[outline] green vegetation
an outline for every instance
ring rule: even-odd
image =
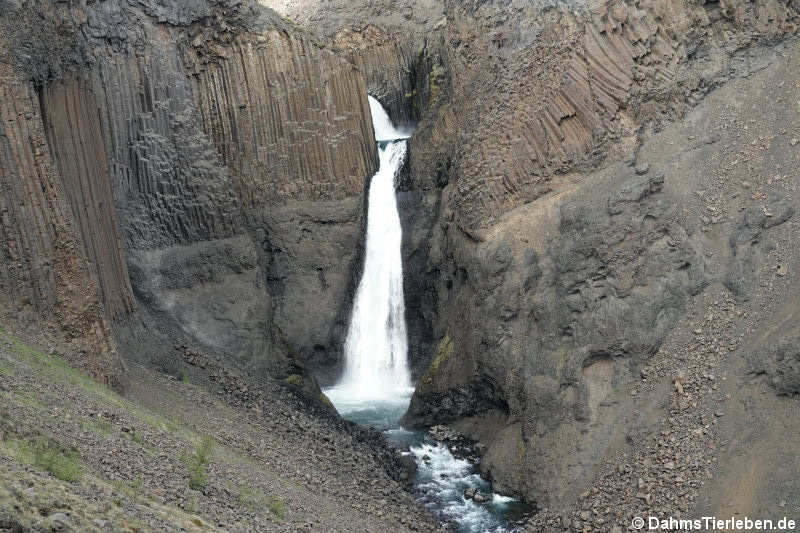
[[[251,487],[247,485],[241,485],[238,490],[238,494],[237,499],[239,504],[251,510],[258,510],[267,507],[271,513],[281,519],[285,518],[286,510],[285,502],[278,498],[270,498],[262,491]]]
[[[131,429],[129,433],[128,434],[132,442],[137,443],[135,444],[143,445],[145,444],[145,440],[141,433],[137,432],[135,429]]]
[[[302,388],[304,383],[302,375],[296,374],[291,374],[284,380],[289,384],[297,387]]]
[[[121,493],[134,500],[138,500],[139,497],[143,495],[143,478],[140,476],[131,482],[115,481],[112,484],[117,492]],[[117,505],[121,505],[121,501],[120,503]]]
[[[204,436],[197,445],[194,453],[186,460],[189,473],[189,487],[194,490],[200,490],[205,487],[207,480],[206,468],[209,462],[215,446],[215,441],[210,436]]]
[[[285,515],[285,505],[283,501],[279,499],[273,499],[268,505],[270,512],[279,518],[283,519]]]
[[[87,421],[83,425],[87,429],[104,435],[108,435],[112,433],[113,427],[110,421],[103,418],[89,417]]]
[[[47,411],[48,407],[44,403],[30,395],[24,394],[9,393],[9,396],[16,402],[23,405],[30,407],[39,411]]]
[[[321,400],[323,404],[332,409],[336,409],[332,402],[325,393],[320,393],[320,400]]]
[[[5,430],[0,445],[0,457],[13,458],[12,467],[53,485],[60,485],[59,480],[73,483],[83,479],[83,487],[96,484],[114,487],[114,492],[102,502],[105,507],[117,506],[110,513],[127,513],[131,506],[149,506],[159,510],[169,510],[181,516],[184,524],[192,523],[199,527],[208,527],[205,518],[186,516],[177,508],[165,505],[145,488],[145,482],[152,483],[149,472],[123,480],[108,478],[88,466],[95,455],[91,450],[108,443],[101,435],[127,440],[140,446],[150,453],[156,453],[155,444],[161,443],[160,434],[170,432],[186,446],[182,460],[187,470],[176,472],[184,475],[183,490],[186,495],[181,506],[187,513],[196,513],[204,508],[204,497],[198,491],[225,478],[212,477],[211,458],[215,465],[244,463],[255,468],[263,465],[240,449],[222,445],[209,436],[204,436],[179,417],[183,412],[165,416],[121,397],[117,393],[71,367],[57,355],[30,348],[0,330],[0,341],[4,346],[0,359],[0,377],[18,375],[24,379],[11,381],[8,389],[0,393],[0,421],[15,417],[28,419]],[[288,509],[283,500],[257,489],[239,488],[241,477],[233,487],[233,494],[239,491],[239,502],[251,508],[254,513],[267,514],[283,519]],[[88,443],[69,440],[62,436],[70,432],[82,435],[92,432]],[[301,388],[304,384],[303,375],[293,374],[287,378],[287,383]],[[134,531],[147,529],[126,516],[122,522]],[[61,433],[52,433],[43,427],[54,427],[52,421],[67,422],[59,425]],[[31,379],[45,382],[47,386],[21,387]],[[74,395],[76,407],[85,405],[87,409],[74,409],[63,400]],[[129,452],[132,445],[122,441],[120,448]],[[79,450],[73,449],[70,444],[79,445]]]
[[[19,362],[31,365],[37,369],[44,371],[47,377],[68,382],[100,397],[106,402],[119,407],[123,405],[123,400],[107,387],[95,381],[87,375],[78,370],[73,368],[59,356],[47,354],[23,344],[0,329],[0,342],[10,342],[9,348],[13,355],[18,357]]]
[[[441,90],[441,85],[444,81],[445,71],[439,64],[433,66],[429,75],[429,83],[430,103],[433,104],[439,97]]]
[[[239,504],[252,510],[258,509],[258,508],[263,506],[267,500],[266,496],[262,491],[254,489],[246,485],[241,485],[238,490],[237,501],[238,499]]]
[[[454,346],[453,340],[447,332],[439,343],[437,349],[435,357],[422,379],[422,381],[428,384],[432,384],[434,377],[438,374],[440,366],[450,358],[453,352]]]
[[[9,442],[14,456],[18,461],[32,465],[51,474],[58,479],[67,482],[76,482],[82,477],[82,466],[77,452],[65,448],[53,440],[42,437],[35,441],[18,440]]]
[[[149,425],[161,431],[172,433],[178,432],[179,426],[173,422],[147,409],[136,405],[124,399],[107,387],[95,381],[90,377],[71,367],[58,355],[47,354],[25,345],[6,333],[0,327],[0,342],[9,342],[12,359],[11,363],[17,365],[30,365],[37,370],[43,371],[47,379],[56,382],[65,382],[77,386],[90,393],[107,406],[119,408],[128,412]],[[38,409],[46,408],[45,404],[33,398],[16,396],[12,399]]]
[[[186,495],[186,499],[183,505],[184,510],[188,512],[193,514],[197,513],[199,509],[199,505],[197,496],[194,492]]]

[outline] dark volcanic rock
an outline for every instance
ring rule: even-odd
[[[12,250],[2,258],[2,309],[13,314],[24,301],[55,310],[54,329],[67,329],[111,361],[114,348],[105,321],[113,319],[116,341],[123,355],[174,370],[178,363],[168,346],[180,341],[200,345],[256,372],[270,370],[282,375],[292,371],[294,360],[335,367],[362,242],[362,208],[366,183],[377,162],[364,79],[354,66],[255,1],[130,2],[115,0],[98,4],[2,2],[0,58],[3,115],[24,117],[18,127],[4,120],[5,156],[0,162],[1,183],[38,183],[3,210],[4,242],[26,241],[27,261],[52,264],[61,285],[47,289],[47,298],[26,296],[27,286],[48,279],[44,273],[26,281],[10,271],[19,253]],[[25,227],[25,219],[38,209],[60,220],[47,236]],[[98,374],[114,373],[107,362],[98,361]],[[50,242],[61,242],[62,252],[54,253]],[[26,214],[14,212],[27,201]],[[22,168],[18,161],[39,162]],[[28,137],[35,145],[14,140]],[[42,199],[55,205],[46,211]]]
[[[786,337],[776,343],[748,353],[746,357],[749,364],[749,373],[756,376],[764,375],[777,394],[782,395],[795,395],[800,394],[800,337]]]
[[[761,238],[764,230],[783,224],[794,215],[795,210],[790,201],[781,197],[773,197],[766,206],[754,206],[745,210],[729,239],[729,244],[732,258],[723,282],[728,289],[740,300],[745,300],[750,298],[756,279],[756,268],[763,254]]]
[[[491,239],[477,243],[446,223],[443,248],[450,254],[439,258],[440,327],[445,330],[432,364],[421,380],[405,419],[408,423],[429,424],[479,417],[506,418],[501,430],[490,436],[490,447],[482,463],[502,489],[521,490],[540,499],[543,492],[562,490],[568,467],[559,463],[577,443],[563,440],[584,423],[596,422],[600,397],[623,382],[659,347],[686,307],[687,299],[709,283],[704,260],[684,228],[674,205],[663,193],[664,173],[647,176],[631,176],[612,187],[599,182],[590,190],[576,192],[546,206],[531,206],[511,215],[498,226]],[[551,439],[559,440],[557,452],[550,449]],[[532,475],[547,470],[555,475]]]

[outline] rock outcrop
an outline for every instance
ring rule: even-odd
[[[777,169],[792,169],[797,154],[790,150],[795,123],[785,123],[781,110],[797,89],[787,71],[796,52],[796,40],[775,49],[756,47],[742,54],[764,61],[711,92],[685,119],[644,134],[634,154],[590,172],[566,174],[558,189],[534,201],[499,214],[499,219],[479,232],[463,229],[447,185],[427,248],[415,249],[429,258],[420,271],[436,288],[433,336],[439,347],[414,396],[406,421],[423,425],[443,422],[489,445],[481,465],[499,487],[563,512],[596,501],[599,510],[621,499],[640,477],[662,509],[691,509],[701,489],[676,493],[656,487],[649,469],[681,468],[680,478],[697,488],[705,471],[674,457],[702,457],[711,444],[693,439],[711,437],[702,427],[680,446],[659,443],[695,418],[708,425],[707,413],[717,417],[716,396],[684,398],[674,384],[691,371],[693,381],[725,371],[724,354],[737,349],[739,339],[771,324],[769,311],[754,325],[720,329],[717,322],[748,315],[727,301],[766,310],[764,276],[785,276],[794,263],[776,254],[772,234],[789,232],[797,204],[791,199],[791,175]],[[792,384],[794,365],[790,349],[754,351],[750,374],[765,375],[783,395]],[[673,340],[705,335],[707,326],[715,329],[700,344]],[[639,392],[639,382],[646,383],[648,393]],[[708,291],[725,296],[704,297]],[[733,94],[742,100],[730,105]],[[631,517],[639,506],[631,503]]]
[[[75,167],[86,164],[86,160],[61,161],[49,148],[43,106],[34,88],[16,69],[5,43],[0,43],[0,189],[0,313],[4,325],[20,332],[36,328],[43,343],[63,353],[72,364],[85,370],[102,382],[113,384],[117,382],[118,361],[103,304],[105,299],[115,297],[103,294],[98,275],[116,276],[116,264],[98,266],[98,261],[114,261],[118,248],[115,238],[115,227],[103,216],[102,202],[110,200],[108,189],[89,191],[86,204],[72,205],[75,182],[64,180],[62,170],[69,173],[68,180],[76,179]],[[98,146],[89,146],[80,156],[88,156]],[[110,248],[98,250],[91,245],[106,246]],[[80,240],[82,230],[87,241]]]
[[[13,200],[6,209],[8,244],[3,270],[19,269],[22,258],[32,263],[29,279],[9,271],[4,288],[10,295],[5,311],[29,300],[37,313],[55,305],[57,291],[86,294],[83,313],[93,312],[105,338],[107,355],[86,355],[99,360],[113,359],[113,342],[107,332],[111,322],[118,348],[126,358],[154,363],[173,373],[179,364],[172,345],[190,343],[229,357],[232,363],[254,370],[288,374],[312,359],[334,370],[360,253],[364,190],[377,162],[363,76],[352,63],[321,45],[310,36],[254,2],[218,1],[159,3],[121,0],[84,5],[57,3],[2,2],[3,23],[8,39],[3,45],[8,120],[3,125],[8,154],[0,165],[11,188],[31,177],[54,184],[29,186],[30,212],[42,210],[59,221],[46,229],[54,235],[27,237],[31,244],[16,245],[31,213],[15,213],[21,203]],[[39,271],[41,263],[57,271],[56,254],[49,243],[59,243],[77,279],[71,286]],[[66,326],[65,318],[52,320],[55,330]],[[12,119],[28,130],[10,131]],[[23,285],[38,294],[22,294]],[[49,278],[53,286],[36,287]],[[71,306],[80,299],[64,296]]]
[[[558,4],[545,9],[535,3],[498,9],[488,4],[449,5],[443,32],[448,47],[449,103],[438,111],[447,128],[438,136],[452,140],[446,157],[456,156],[449,174],[454,182],[448,193],[455,218],[460,227],[477,235],[510,210],[561,188],[568,172],[584,170],[608,157],[624,157],[634,150],[639,134],[660,129],[733,74],[755,68],[761,57],[732,54],[752,44],[793,34],[798,29],[798,10],[791,5],[764,0],[752,6],[746,2],[726,2],[686,5],[679,2],[612,2],[596,4]],[[471,132],[467,137],[453,136],[449,121],[455,119],[457,132]]]
[[[418,125],[410,144],[409,168],[399,198],[403,221],[408,315],[411,343],[425,353],[411,353],[421,381],[405,421],[421,425],[445,422],[490,445],[481,465],[499,487],[549,506],[574,501],[596,473],[595,464],[618,447],[618,434],[631,446],[644,441],[659,424],[668,390],[659,387],[642,405],[619,392],[640,378],[640,370],[659,352],[706,288],[737,285],[742,302],[756,291],[751,279],[762,263],[764,251],[747,238],[785,215],[755,218],[754,211],[792,213],[784,197],[766,206],[741,205],[754,213],[719,233],[728,246],[721,251],[704,237],[723,217],[686,193],[704,188],[703,160],[664,145],[660,164],[642,160],[643,144],[679,122],[716,90],[739,78],[750,78],[781,58],[783,41],[796,33],[800,15],[795,5],[764,0],[753,3],[734,0],[691,4],[680,2],[525,3],[397,2],[370,15],[375,6],[343,1],[305,4],[270,2],[275,9],[300,23],[313,25],[321,36],[358,59],[368,80],[368,89],[385,100],[394,118],[412,117]],[[669,141],[709,158],[720,145],[711,122],[704,133]],[[376,56],[387,66],[386,77],[371,73]],[[407,109],[394,109],[402,90]],[[363,12],[366,22],[355,20],[355,12]]]

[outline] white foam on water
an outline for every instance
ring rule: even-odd
[[[345,363],[342,378],[335,386],[324,391],[342,416],[358,423],[383,430],[392,441],[407,445],[419,443],[419,434],[396,426],[408,405],[413,391],[407,360],[408,352],[404,302],[401,248],[402,234],[395,192],[395,179],[405,160],[407,147],[404,139],[410,136],[411,131],[396,128],[378,101],[369,96],[369,101],[376,139],[379,143],[379,169],[371,179],[368,197],[366,248],[362,276],[355,295],[345,346]],[[418,465],[416,484],[423,503],[442,516],[457,523],[462,531],[473,533],[502,533],[508,531],[491,511],[501,510],[514,499],[494,494],[489,503],[479,504],[463,496],[465,488],[476,488],[487,495],[491,486],[477,474],[468,460],[455,458],[448,448],[440,443],[424,442],[409,448]]]
[[[413,132],[407,128],[396,128],[387,113],[378,100],[371,96],[368,96],[369,104],[372,117],[373,127],[375,134],[376,141],[380,142],[404,139],[410,137]]]
[[[407,147],[406,142],[398,139],[408,137],[407,132],[395,129],[385,111],[374,98],[369,97],[376,140],[392,140],[379,145],[380,168],[371,179],[368,198],[366,249],[362,276],[355,295],[345,347],[345,362],[343,375],[338,385],[324,392],[342,414],[368,404],[407,404],[413,391],[407,361],[408,352],[404,302],[401,248],[402,232],[395,194],[395,179],[405,160]]]
[[[482,532],[501,533],[508,531],[490,511],[490,506],[502,507],[516,500],[509,497],[492,493],[491,503],[479,504],[464,496],[464,489],[471,488],[486,493],[490,485],[476,473],[469,461],[455,457],[446,446],[440,443],[433,444],[425,443],[410,448],[418,465],[418,488],[424,493],[423,502],[430,508],[439,511],[443,516],[456,522],[462,531],[474,533]]]
[[[501,505],[510,503],[516,501],[513,497],[505,496],[495,493],[494,492],[492,503],[496,505]]]

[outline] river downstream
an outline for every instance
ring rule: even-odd
[[[413,483],[413,490],[420,503],[441,520],[463,533],[508,533],[516,530],[511,525],[529,512],[529,506],[515,499],[493,492],[491,484],[480,476],[476,466],[467,460],[455,457],[446,444],[435,440],[425,430],[410,430],[400,427],[398,423],[408,406],[409,397],[398,398],[394,401],[367,404],[345,400],[341,397],[333,400],[342,417],[357,423],[382,431],[393,445],[414,457],[417,469]],[[464,495],[466,490],[476,490],[487,497],[488,501],[477,503]],[[327,392],[336,397],[335,388]]]
[[[344,371],[340,381],[325,392],[343,418],[384,432],[390,442],[415,460],[417,467],[413,486],[419,501],[444,523],[451,524],[464,533],[502,533],[510,531],[508,524],[526,508],[520,502],[493,492],[490,484],[480,477],[474,464],[465,459],[455,457],[444,443],[435,441],[428,432],[403,429],[398,422],[408,407],[413,390],[408,364],[401,248],[402,232],[395,194],[395,180],[405,161],[408,138],[412,132],[396,128],[379,102],[370,95],[369,100],[379,157],[379,169],[371,179],[368,196],[367,231],[363,273],[355,295],[345,347]]]

